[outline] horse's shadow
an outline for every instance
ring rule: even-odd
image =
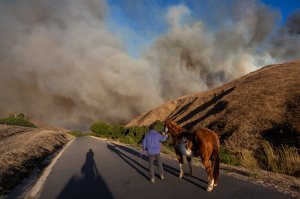
[[[134,169],[141,175],[147,179],[149,179],[145,172],[149,172],[148,168],[144,166],[137,160],[128,156],[124,152],[128,153],[136,157],[148,162],[148,158],[145,154],[141,157],[139,152],[131,148],[116,144],[107,144],[107,148],[111,150],[111,151],[115,153],[123,160]],[[206,187],[202,186],[195,182],[188,178],[190,178],[190,177],[200,181],[203,183],[207,184],[207,181],[201,179],[194,176],[187,177],[184,176],[182,179],[206,191]],[[164,163],[163,162],[163,167],[164,171],[169,173],[170,174],[175,176],[178,177],[180,171],[177,169],[171,166]],[[186,176],[189,174],[185,173]],[[157,173],[156,175],[158,177],[159,177]],[[157,163],[154,164],[157,166]]]

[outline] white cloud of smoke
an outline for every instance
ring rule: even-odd
[[[0,88],[1,92],[0,112],[24,112],[36,118],[66,127],[87,127],[96,120],[102,120],[110,122],[126,122],[134,116],[170,99],[193,92],[199,92],[236,78],[262,65],[270,63],[299,57],[300,50],[290,44],[300,41],[297,13],[290,17],[285,27],[276,32],[276,20],[280,17],[277,12],[256,1],[238,1],[233,4],[233,11],[224,22],[222,26],[210,28],[202,21],[193,17],[192,12],[186,5],[182,4],[168,8],[165,18],[169,26],[168,31],[159,37],[141,58],[133,59],[125,52],[120,39],[109,31],[105,23],[105,18],[110,9],[105,1],[91,0],[72,0],[40,1],[29,0],[25,1],[0,1]]]

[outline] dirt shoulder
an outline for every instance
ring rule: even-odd
[[[42,167],[47,166],[42,164],[43,160],[58,150],[74,137],[68,134],[67,134],[65,130],[52,130],[45,128],[32,128],[13,126],[4,125],[0,125],[0,196],[7,193],[15,186],[20,183],[24,178],[28,177],[31,172],[37,167]]]

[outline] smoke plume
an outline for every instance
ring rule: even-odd
[[[121,39],[108,29],[105,19],[109,11],[109,5],[103,0],[66,0],[40,1],[29,0],[25,1],[0,1],[0,88],[1,92],[0,110],[2,114],[9,112],[23,112],[32,116],[57,125],[74,128],[85,128],[98,119],[109,122],[127,122],[135,116],[168,100],[193,92],[199,92],[224,83],[247,73],[265,64],[299,58],[300,52],[299,45],[294,44],[300,43],[299,26],[299,12],[291,16],[284,27],[279,28],[275,25],[280,18],[280,14],[257,1],[233,1],[231,5],[233,12],[226,14],[226,20],[216,27],[212,27],[205,21],[193,16],[191,9],[184,4],[176,5],[169,7],[164,19],[168,25],[167,31],[161,35],[154,42],[140,58],[134,60],[124,49]]]

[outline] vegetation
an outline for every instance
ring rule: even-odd
[[[248,150],[242,150],[238,156],[233,154],[232,152],[225,148],[221,146],[220,153],[220,161],[223,163],[235,166],[241,165],[245,167],[253,170],[257,170],[262,169],[274,172],[297,176],[300,177],[300,156],[296,148],[292,148],[287,146],[282,146],[278,148],[274,148],[268,141],[263,141],[262,147],[260,151],[255,153]],[[148,130],[148,126],[135,126],[126,128],[120,125],[113,125],[102,122],[95,122],[91,127],[94,136],[109,138],[128,144],[139,146]],[[162,152],[166,153],[170,153],[174,152],[172,145],[172,139],[173,138],[169,137],[162,147]],[[155,121],[155,129],[159,132],[163,132],[163,123],[159,121]]]
[[[220,162],[231,165],[235,166],[239,166],[240,164],[240,162],[238,158],[234,155],[227,149],[221,146],[220,153]]]
[[[18,114],[12,114],[7,117],[3,118],[0,118],[0,124],[14,125],[19,126],[29,127],[36,128],[36,124],[35,126],[34,124],[30,122],[29,118],[22,113]]]
[[[269,142],[265,141],[263,141],[261,150],[259,151],[257,156],[258,158],[258,162],[259,166],[265,169],[273,172],[286,174],[291,175],[298,177],[300,177],[300,156],[298,151],[296,148],[282,145],[278,147],[276,147],[272,146]]]
[[[78,137],[92,135],[92,133],[86,133],[79,131],[70,131],[72,132],[67,132],[70,134],[76,137]]]
[[[254,156],[254,155],[251,151],[244,149],[246,150],[242,150],[240,154],[241,158],[240,156],[240,162],[243,167],[253,170],[259,170],[259,166],[258,165],[257,160]]]
[[[148,131],[148,126],[134,126],[126,128],[126,127],[119,125],[114,125],[105,123],[100,121],[95,123],[91,126],[91,130],[94,134],[95,136],[108,138],[116,140],[124,143],[133,145],[138,146],[140,146],[143,139],[145,135]],[[172,140],[173,139],[169,138],[168,139],[164,144],[162,148],[162,151],[168,153],[173,150],[171,144],[172,144]],[[162,132],[164,127],[163,123],[160,121],[156,121],[154,124],[155,128],[158,132]]]
[[[282,145],[276,148],[267,141],[263,141],[259,150],[254,153],[244,149],[241,153],[241,165],[245,167],[253,170],[257,170],[261,169],[274,172],[279,173],[300,177],[300,156],[298,151],[296,148]]]
[[[140,144],[143,137],[147,131],[148,127],[132,127],[126,128],[120,125],[113,125],[102,122],[95,122],[91,127],[91,131],[93,132],[95,136],[108,138],[112,139],[117,140],[124,143],[129,144],[137,145]]]
[[[112,125],[102,122],[95,122],[91,127],[91,129],[95,136],[108,138],[120,141],[127,144],[131,144],[136,146],[140,145],[144,137],[148,130],[148,126],[135,126],[127,128],[124,127],[119,125]],[[222,147],[221,146],[220,157],[220,161],[224,163],[236,166],[240,165],[239,160],[239,159],[235,156],[228,150]],[[172,144],[172,139],[170,136],[165,143],[164,143],[162,148],[162,152],[166,153],[170,153],[174,152],[174,150]],[[164,126],[162,122],[161,121],[157,121],[153,124],[155,124],[155,128],[158,132],[162,132],[164,130]]]

